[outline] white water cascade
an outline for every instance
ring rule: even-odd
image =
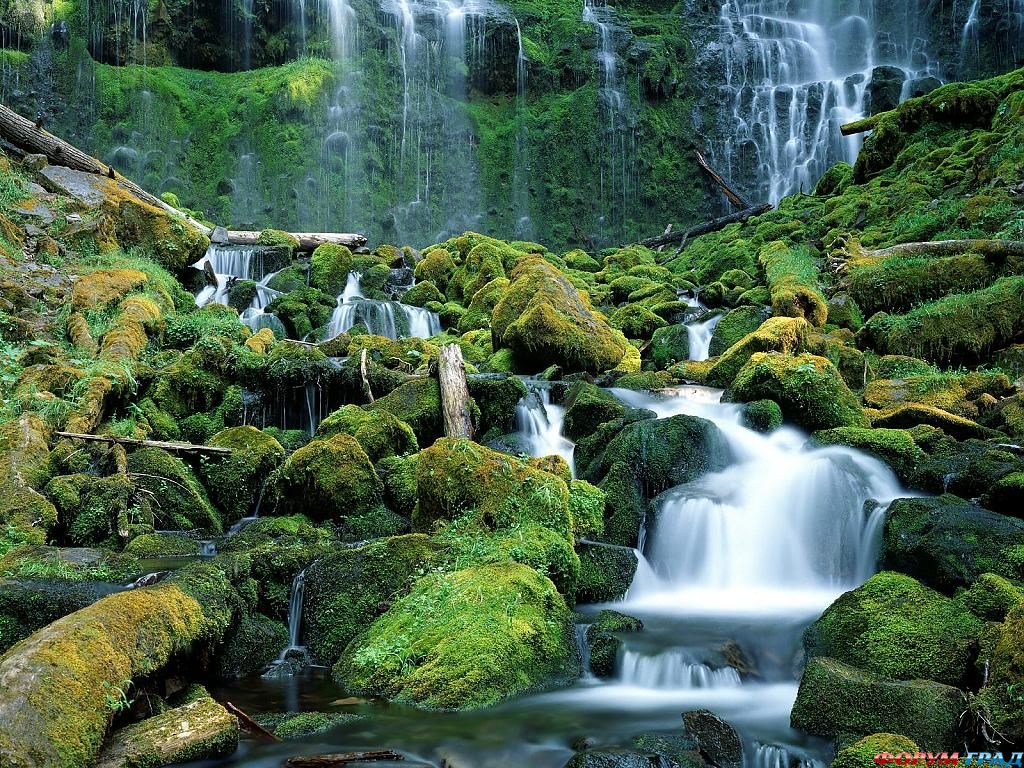
[[[574,443],[562,435],[565,413],[565,408],[552,402],[550,388],[527,381],[528,393],[516,406],[515,413],[517,432],[530,455],[534,457],[557,455],[565,459],[575,477],[574,454]]]
[[[349,330],[358,323],[365,324],[369,333],[395,339],[406,337],[428,338],[442,332],[441,323],[437,314],[426,309],[391,301],[378,301],[365,298],[361,290],[361,276],[353,271],[348,277],[344,291],[337,299],[337,305],[330,319],[327,338],[331,338]]]
[[[714,331],[723,315],[717,314],[706,320],[687,324],[688,340],[688,355],[690,360],[699,361],[707,360],[709,356],[709,348]]]
[[[751,199],[776,203],[787,194],[811,190],[826,168],[838,160],[854,163],[861,140],[860,136],[841,137],[840,125],[864,116],[873,78],[902,80],[901,99],[909,95],[908,84],[916,78],[940,75],[937,62],[930,61],[927,52],[926,12],[914,13],[915,3],[908,3],[906,14],[899,13],[882,0],[854,0],[850,3],[836,3],[826,0],[729,0],[722,4],[720,19],[725,71],[724,97],[731,106],[725,139],[713,152],[719,167],[727,170],[726,176],[748,187]]]
[[[265,246],[228,246],[211,244],[203,258],[192,266],[203,271],[208,264],[215,275],[215,284],[206,286],[196,295],[196,304],[201,307],[213,303],[227,305],[232,282],[238,280],[252,280],[256,282],[256,291],[250,304],[241,314],[240,321],[254,331],[265,327],[284,334],[284,326],[275,314],[266,312],[266,307],[281,293],[269,287],[269,282],[278,272],[267,272],[264,263]]]
[[[734,668],[727,666],[716,669],[699,661],[691,654],[684,650],[671,650],[656,654],[648,654],[626,649],[621,660],[619,679],[625,684],[644,688],[663,689],[714,688],[740,686],[742,682],[739,674]]]

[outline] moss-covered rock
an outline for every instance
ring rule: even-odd
[[[37,630],[64,616],[88,606],[105,595],[109,587],[101,582],[87,581],[70,581],[6,579],[0,581],[0,654]],[[17,563],[4,557],[0,562],[0,573],[14,567],[30,565],[23,559]]]
[[[384,410],[412,428],[419,446],[430,446],[443,432],[439,384],[435,378],[425,377],[413,379],[402,384],[367,407],[369,411]]]
[[[580,561],[580,574],[576,594],[577,601],[581,603],[613,602],[622,599],[631,585],[638,563],[635,552],[631,548],[614,546],[600,543],[584,543],[576,545]]]
[[[328,439],[337,434],[346,434],[356,439],[372,463],[377,463],[380,459],[391,456],[401,456],[418,451],[415,434],[409,425],[401,421],[389,411],[382,409],[368,411],[354,405],[346,405],[333,412],[317,426],[317,439]]]
[[[653,332],[648,352],[651,362],[657,370],[663,370],[677,363],[687,360],[689,356],[689,330],[683,325],[677,324],[659,328]]]
[[[552,583],[532,569],[519,564],[510,563],[428,575],[351,643],[334,669],[335,677],[350,689],[431,708],[464,709],[489,705],[507,697],[575,678],[581,670],[570,613]]]
[[[512,376],[489,376],[469,377],[467,384],[469,392],[477,408],[476,439],[481,443],[510,432],[515,428],[515,418],[516,408],[521,399],[528,394],[527,389],[520,379]]]
[[[622,358],[627,345],[621,334],[617,335],[602,316],[591,308],[589,298],[578,290],[556,269],[541,258],[523,258],[511,273],[512,282],[507,293],[494,309],[491,324],[495,347],[506,346],[522,357],[531,360],[539,369],[555,363],[567,370],[597,372],[615,367]]]
[[[916,742],[928,744],[930,749],[952,750],[956,747],[959,718],[966,705],[964,694],[956,688],[931,681],[899,681],[854,668],[827,656],[810,659],[803,673],[791,717],[793,727],[817,736],[834,737],[840,734],[860,736],[883,732],[903,734]]]
[[[827,302],[827,323],[854,331],[858,331],[863,324],[864,320],[861,310],[854,298],[844,291],[834,294]]]
[[[403,295],[401,301],[412,306],[424,307],[431,302],[438,302],[442,304],[446,301],[445,297],[434,283],[428,280],[419,281]]]
[[[864,585],[838,598],[807,631],[803,640],[809,656],[828,656],[861,669],[899,680],[928,679],[956,686],[964,681],[972,658],[973,646],[982,630],[982,623],[955,601],[928,588],[908,576],[891,572],[883,572],[873,576]]]
[[[909,429],[919,425],[925,425],[937,427],[956,439],[985,438],[998,435],[995,431],[982,426],[971,420],[929,405],[907,404],[888,409],[873,417],[872,424],[877,427],[886,428]]]
[[[1024,702],[1019,694],[1024,682],[1024,604],[1017,603],[1008,613],[1004,622],[999,626],[991,656],[989,668],[988,685],[980,691],[979,698],[985,707],[994,727],[1011,743],[1019,743],[1024,736]]]
[[[612,327],[621,330],[627,338],[648,340],[655,331],[666,326],[667,322],[642,304],[629,304],[618,309],[611,315],[610,322]]]
[[[779,404],[787,420],[809,430],[865,426],[866,421],[857,398],[849,389],[832,363],[823,358],[807,354],[792,356],[780,354],[758,353],[751,357],[734,379],[730,392],[731,399],[741,402],[770,399]]]
[[[217,641],[232,623],[233,590],[223,572],[214,564],[193,564],[175,573],[156,586],[114,594],[54,622],[8,651],[0,660],[0,749],[11,766],[61,767],[93,764],[113,715],[105,697],[123,690],[124,682],[160,671],[172,657],[202,642]]]
[[[26,543],[41,544],[46,541],[47,530],[57,522],[56,508],[37,489],[45,485],[50,475],[50,452],[47,439],[48,429],[36,414],[23,414],[19,418],[0,425],[0,523],[18,532],[18,538]]]
[[[309,285],[334,296],[343,293],[352,265],[352,253],[346,246],[326,243],[319,246],[314,250],[310,259]]]
[[[121,300],[130,293],[143,287],[148,280],[148,274],[134,269],[98,269],[76,278],[72,287],[71,302],[73,307],[82,310],[93,310],[102,309],[113,302]]]
[[[259,718],[263,726],[271,729],[274,735],[286,741],[304,739],[314,735],[326,732],[345,724],[360,720],[365,716],[355,713],[337,712],[331,713],[306,711],[306,712],[266,715]]]
[[[180,459],[163,450],[155,448],[144,448],[132,452],[128,457],[128,471],[136,488],[145,489],[156,501],[151,504],[153,518],[158,528],[182,530],[200,529],[212,533],[219,533],[224,529],[220,516],[212,506],[203,487],[189,466]]]
[[[716,357],[721,355],[746,336],[756,331],[767,318],[765,308],[758,306],[743,306],[729,311],[723,315],[714,329],[709,347],[709,356]]]
[[[252,426],[241,426],[226,429],[214,435],[209,442],[211,446],[227,448],[233,451],[228,457],[212,458],[200,465],[201,475],[212,499],[228,521],[234,521],[251,514],[260,498],[262,490],[270,475],[284,460],[285,450],[274,437]]]
[[[905,430],[891,429],[872,429],[857,427],[841,427],[815,432],[813,438],[820,445],[845,445],[872,454],[889,465],[903,481],[907,481],[913,476],[927,455],[917,444],[910,433]]]
[[[805,245],[795,246],[779,240],[768,244],[759,251],[758,260],[765,271],[770,292],[773,314],[780,316],[803,317],[815,326],[824,326],[828,312],[826,303],[818,285],[818,270],[815,262],[817,254]]]
[[[745,405],[743,416],[743,422],[745,426],[759,432],[768,433],[782,426],[784,420],[782,410],[774,400],[764,399],[750,402]]]
[[[577,440],[592,434],[600,424],[619,418],[626,410],[626,406],[614,396],[597,386],[584,381],[578,381],[573,384],[565,395],[566,410],[564,424],[564,434],[572,440]]]
[[[915,754],[920,751],[920,747],[912,740],[900,735],[889,733],[876,733],[864,737],[840,749],[829,768],[864,768],[874,763],[876,755],[885,754],[893,756],[903,753]]]
[[[383,486],[369,458],[356,439],[348,434],[339,433],[326,440],[315,440],[292,454],[274,474],[272,489],[278,510],[283,514],[307,513],[317,520],[360,518],[374,511],[382,502]]]
[[[340,550],[317,561],[306,571],[304,613],[304,643],[317,661],[332,666],[341,656],[348,643],[411,589],[416,580],[424,571],[435,549],[425,535],[411,534],[381,540],[356,549]]]
[[[1013,548],[1024,546],[1024,521],[995,513],[951,494],[945,494],[939,497],[898,499],[890,506],[885,528],[883,550],[883,567],[908,573],[933,588],[949,593],[958,587],[969,587],[984,573],[990,572],[1012,579],[1020,579],[1024,574],[1021,570],[1022,564],[1012,556]]]
[[[414,454],[406,457],[387,457],[378,462],[376,469],[384,488],[384,499],[387,506],[402,516],[411,518],[416,502],[417,494],[416,471],[418,456]]]
[[[216,672],[221,678],[242,677],[259,673],[278,657],[281,651],[289,645],[289,628],[282,622],[257,613],[243,615],[217,654],[216,663]]]
[[[710,386],[727,387],[732,384],[734,378],[755,353],[764,352],[776,352],[792,354],[803,350],[804,341],[811,327],[806,321],[800,318],[774,317],[768,319],[755,330],[742,337],[721,354],[718,359],[711,362],[703,378]]]
[[[976,616],[985,621],[1002,622],[1009,611],[1019,603],[1024,602],[1024,589],[1014,584],[1005,578],[992,573],[984,573],[969,588],[958,595],[957,600]]]
[[[616,635],[620,633],[635,632],[643,630],[643,624],[639,619],[611,610],[602,610],[587,629],[586,638],[590,651],[590,670],[594,675],[604,678],[611,678],[615,675],[617,658],[623,643]]]

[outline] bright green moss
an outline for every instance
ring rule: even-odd
[[[317,439],[327,439],[336,434],[343,433],[355,438],[372,462],[377,463],[380,459],[390,456],[400,456],[416,452],[418,448],[415,435],[409,425],[401,421],[387,410],[380,409],[368,411],[354,405],[347,405],[335,411],[319,424],[317,431]]]
[[[437,380],[431,377],[411,379],[383,397],[379,398],[367,408],[372,411],[381,410],[386,411],[411,427],[420,446],[429,446],[443,431],[440,397],[440,389]]]
[[[1024,702],[1019,694],[1024,682],[1024,605],[1019,603],[1010,610],[998,631],[996,643],[991,655],[989,684],[980,691],[979,697],[987,709],[993,725],[1009,740],[1018,741],[1024,736]]]
[[[333,674],[351,690],[437,709],[465,709],[489,705],[510,696],[573,678],[579,674],[579,661],[574,641],[570,613],[550,581],[524,565],[509,563],[427,576],[349,645]]]
[[[601,388],[584,381],[580,381],[573,384],[566,394],[565,399],[566,410],[564,426],[565,435],[571,439],[576,440],[593,433],[599,425],[620,417],[627,408],[618,399]]]
[[[223,529],[221,518],[211,505],[205,490],[189,467],[175,456],[156,448],[145,448],[131,452],[128,458],[128,469],[135,487],[144,489],[157,500],[150,505],[157,528],[184,530],[200,529],[212,533],[220,533]]]
[[[572,480],[569,484],[569,508],[572,519],[572,531],[575,539],[598,536],[603,533],[604,525],[603,516],[605,505],[605,493],[584,480]]]
[[[617,658],[623,643],[616,635],[620,633],[637,632],[643,630],[643,624],[639,619],[611,610],[602,610],[587,629],[586,638],[590,651],[590,670],[594,675],[604,678],[614,677]]]
[[[214,502],[228,520],[233,521],[249,515],[253,512],[269,475],[284,459],[285,451],[278,441],[270,435],[251,426],[228,428],[216,434],[209,440],[209,445],[232,449],[231,455],[226,457],[212,457],[200,466],[201,475]]]
[[[811,327],[803,318],[773,317],[765,321],[758,327],[738,340],[722,353],[718,359],[709,363],[705,379],[710,386],[728,387],[740,371],[755,353],[772,351],[792,354],[802,350]]]
[[[1002,622],[1011,609],[1019,603],[1024,602],[1024,589],[1015,585],[1005,578],[991,573],[984,573],[968,589],[957,596],[957,600],[973,614],[984,621]]]
[[[911,435],[905,430],[889,429],[870,429],[858,427],[840,427],[816,432],[813,437],[815,441],[823,445],[845,445],[871,454],[886,462],[904,482],[911,477],[925,457],[925,453],[914,441]]]
[[[281,230],[269,229],[264,229],[259,234],[257,241],[259,245],[288,247],[294,250],[299,247],[299,243],[297,239],[289,233]]]
[[[689,333],[686,327],[682,325],[670,325],[659,328],[653,332],[648,352],[651,362],[657,370],[662,370],[689,358]]]
[[[746,336],[758,330],[766,319],[767,310],[762,307],[744,306],[730,311],[724,314],[719,322],[715,327],[709,347],[709,354],[713,357],[721,355]]]
[[[132,539],[125,548],[125,553],[143,559],[151,559],[171,557],[191,557],[200,555],[200,544],[198,540],[180,534],[168,533],[153,533],[140,535]]]
[[[903,753],[915,754],[920,751],[920,747],[911,740],[903,736],[887,733],[877,733],[862,738],[840,750],[831,764],[830,768],[866,768],[875,763],[874,759],[878,754],[885,753],[896,755]]]
[[[433,302],[445,303],[446,299],[445,297],[434,283],[429,280],[419,281],[402,296],[401,302],[414,306],[423,307],[428,303]]]
[[[774,400],[764,399],[747,403],[744,409],[743,420],[745,425],[759,432],[768,433],[782,426],[784,420],[781,408]]]
[[[468,381],[469,392],[478,412],[476,440],[483,443],[498,436],[507,434],[515,429],[515,410],[521,399],[527,395],[527,389],[520,379],[510,376],[504,377],[471,377]]]
[[[793,247],[782,241],[773,241],[759,251],[758,260],[766,273],[774,314],[781,316],[803,317],[815,326],[823,326],[827,318],[827,305],[819,289],[819,277],[816,262],[817,254],[807,246]]]
[[[623,598],[630,586],[637,567],[637,559],[632,549],[624,547],[596,544],[577,544],[577,550],[580,561],[580,576],[575,597],[579,603],[612,602]]]
[[[621,330],[627,338],[649,339],[655,331],[666,326],[667,322],[644,306],[637,304],[629,304],[615,311],[610,318],[611,327]]]
[[[286,715],[273,728],[274,735],[285,740],[298,740],[329,731],[343,724],[359,720],[361,716],[354,713],[348,713],[300,712]]]
[[[322,244],[315,249],[310,259],[310,267],[309,280],[310,286],[332,295],[341,294],[345,286],[352,262],[352,253],[346,246],[331,244]]]

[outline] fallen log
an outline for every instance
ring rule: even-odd
[[[96,435],[84,433],[56,431],[55,435],[66,438],[123,445],[158,448],[174,452],[191,453],[203,453],[223,455],[228,455],[232,453],[232,449],[227,448],[183,443],[150,440],[104,435]]]
[[[353,233],[289,233],[299,241],[298,251],[303,252],[311,252],[321,245],[326,244],[332,244],[343,245],[350,248],[356,248],[364,246],[368,240],[364,235]],[[227,244],[234,245],[256,245],[260,234],[258,231],[228,230],[227,235]]]
[[[880,117],[886,113],[879,114],[841,125],[840,129],[842,136],[849,136],[854,135],[872,130],[877,126]]]
[[[280,742],[283,740],[263,727],[242,710],[229,701],[223,703],[224,708],[238,719],[240,728],[256,737],[269,742]]]
[[[711,178],[714,183],[720,187],[727,198],[736,208],[743,210],[748,209],[752,207],[751,203],[746,200],[728,184],[722,176],[714,170],[699,150],[695,150],[697,161],[704,172]]]
[[[284,764],[290,768],[329,768],[361,762],[382,761],[404,761],[404,756],[400,753],[390,750],[378,750],[374,751],[335,753],[288,758]]]
[[[862,252],[861,256],[873,258],[884,258],[892,256],[948,256],[971,252],[990,257],[1024,256],[1024,241],[997,239],[962,239],[927,242],[914,242],[900,244],[887,248]]]
[[[455,343],[441,347],[438,363],[438,370],[445,437],[466,438],[472,439],[474,430],[472,422],[471,403],[461,348]]]
[[[717,231],[732,223],[742,223],[752,217],[760,215],[772,209],[772,204],[763,204],[729,214],[709,221],[686,230],[676,230],[668,233],[643,240],[640,244],[651,249],[661,246],[683,241],[688,239]]]

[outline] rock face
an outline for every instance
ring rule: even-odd
[[[200,695],[192,702],[115,731],[97,759],[96,768],[159,768],[170,764],[219,758],[230,754],[238,747],[238,719],[207,695]]]
[[[696,710],[683,713],[682,717],[685,730],[690,737],[696,741],[698,750],[707,761],[720,768],[741,768],[743,764],[743,747],[739,735],[732,726],[708,710]]]

